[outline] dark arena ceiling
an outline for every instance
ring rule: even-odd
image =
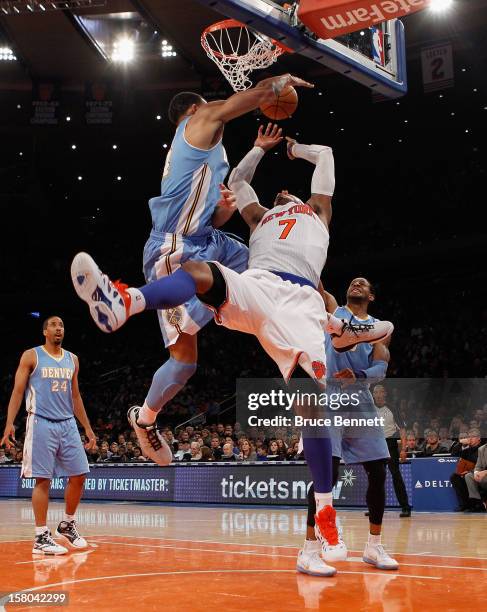
[[[216,66],[207,58],[200,45],[200,33],[206,26],[223,18],[221,14],[206,7],[195,0],[80,0],[44,4],[51,5],[51,10],[41,10],[41,0],[36,0],[34,12],[27,10],[27,0],[0,0],[0,47],[11,48],[18,61],[0,62],[0,89],[16,91],[30,89],[32,81],[47,79],[61,83],[64,88],[79,88],[83,82],[104,79],[122,79],[133,88],[151,90],[166,89],[171,90],[199,86],[203,77],[218,74]],[[409,62],[418,58],[420,48],[437,41],[447,39],[452,41],[457,52],[468,52],[480,41],[487,25],[487,0],[456,0],[454,11],[448,15],[430,15],[424,11],[404,18]],[[111,60],[113,37],[126,31],[136,36],[138,60],[122,68]],[[300,72],[316,76],[327,73],[327,69],[305,58],[296,55],[281,58],[278,69]],[[162,57],[157,47],[165,39],[175,55]],[[72,8],[53,10],[55,3],[58,7],[67,6]],[[21,13],[14,10],[13,5],[22,7]]]

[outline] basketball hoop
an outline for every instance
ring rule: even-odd
[[[232,19],[228,19],[211,25],[204,30],[201,37],[201,43],[209,58],[216,63],[220,70],[231,85],[235,92],[248,89],[252,84],[249,75],[252,71],[269,67],[282,53],[292,51],[277,41],[270,38],[253,30],[242,23]]]

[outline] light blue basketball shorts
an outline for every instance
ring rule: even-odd
[[[152,231],[144,249],[143,264],[145,278],[147,283],[152,282],[162,277],[175,272],[183,262],[190,260],[199,261],[216,261],[229,268],[239,273],[247,269],[248,261],[248,248],[243,243],[219,230],[214,229],[206,235],[197,237],[162,232]],[[164,341],[166,347],[175,343],[181,333],[195,334],[213,318],[213,312],[202,303],[198,298],[194,297],[183,305],[170,309],[157,311],[161,330]]]
[[[329,432],[332,445],[332,452],[333,456],[342,458],[346,464],[362,463],[380,459],[386,459],[390,457],[383,429],[380,425],[373,425],[364,427],[360,426],[353,426],[342,425],[329,427]],[[341,415],[345,418],[372,418],[378,415],[371,398],[361,390],[359,393],[364,393],[364,398],[354,411],[346,412]]]
[[[59,421],[55,421],[30,413],[27,418],[26,434],[24,444],[22,468],[22,477],[49,478],[65,476],[74,476],[89,473],[89,467],[85,451],[78,430],[75,417]]]

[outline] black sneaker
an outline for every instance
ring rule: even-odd
[[[32,551],[33,554],[46,555],[62,555],[67,553],[68,549],[56,543],[52,537],[51,532],[47,530],[41,534],[40,534],[35,537],[34,545]]]
[[[78,549],[84,549],[88,547],[88,543],[78,532],[76,523],[74,520],[69,522],[67,521],[61,521],[58,526],[55,533],[60,538],[67,544],[73,548]]]
[[[406,518],[411,516],[411,509],[410,507],[406,507],[404,508],[403,508],[399,516],[401,517],[399,518]]]
[[[127,411],[127,416],[129,423],[136,433],[138,442],[143,454],[159,465],[164,466],[172,462],[173,455],[167,443],[158,430],[156,425],[141,425],[137,422],[140,410],[140,406],[133,406]]]

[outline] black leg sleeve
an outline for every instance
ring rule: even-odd
[[[391,457],[388,462],[388,466],[392,477],[394,489],[397,498],[400,505],[403,509],[409,508],[409,502],[405,485],[400,469],[399,452],[398,450],[397,439],[391,438],[387,439],[387,443]]]
[[[385,491],[386,469],[387,459],[380,459],[374,461],[364,462],[363,465],[368,477],[368,487],[366,496],[366,500],[369,511],[369,522],[375,525],[381,525],[385,508]]]

